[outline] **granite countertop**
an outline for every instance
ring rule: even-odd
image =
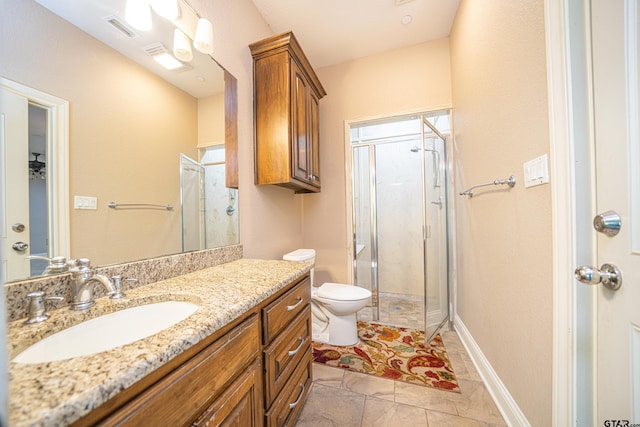
[[[97,305],[83,312],[75,312],[65,308],[49,312],[51,318],[39,324],[24,325],[22,320],[9,322],[7,334],[9,360],[30,345],[44,337],[88,319],[122,309],[147,303],[178,300],[197,303],[201,306],[193,315],[160,333],[102,353],[65,360],[39,364],[22,364],[9,362],[9,421],[11,426],[41,425],[54,426],[71,424],[184,351],[229,323],[310,270],[311,264],[291,261],[242,259],[235,261],[128,290],[124,298],[117,300],[102,298],[96,300]]]

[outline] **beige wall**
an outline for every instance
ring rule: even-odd
[[[480,191],[471,199],[456,197],[458,242],[458,314],[513,397],[533,426],[551,426],[552,396],[552,235],[550,186],[546,185],[524,189],[522,163],[549,152],[544,19],[543,0],[522,0],[503,2],[484,0],[462,0],[451,35],[451,60],[456,152],[456,193],[468,186],[515,174],[519,183],[510,191]]]
[[[348,246],[346,204],[344,122],[391,115],[423,109],[428,110],[451,107],[449,44],[447,38],[436,41],[412,46],[316,70],[328,95],[320,101],[321,145],[320,149],[322,190],[319,194],[304,195],[304,246],[316,249],[317,284],[327,281],[347,282],[348,274]]]
[[[224,144],[225,134],[225,122],[224,99],[224,93],[197,99],[198,128],[197,141],[199,147]]]
[[[194,98],[170,85],[32,1],[11,2],[9,13],[3,13],[0,75],[23,84],[68,100],[70,105],[69,168],[71,207],[74,195],[98,197],[98,210],[71,210],[71,257],[89,257],[96,264],[106,264],[178,252],[181,248],[180,210],[142,210],[116,211],[107,207],[107,202],[170,204],[179,208],[179,152],[196,157],[197,103]]]

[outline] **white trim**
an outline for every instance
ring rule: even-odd
[[[564,65],[566,57],[563,24],[562,0],[546,0],[545,5],[545,22],[547,54],[547,72],[551,169],[554,180],[552,187],[553,261],[553,360],[552,383],[552,425],[559,427],[573,425],[575,402],[575,396],[573,392],[572,343],[571,331],[573,323],[571,310],[573,297],[570,288],[566,285],[568,270],[574,261],[571,255],[572,225],[571,177],[569,161],[571,156],[568,149],[569,100],[566,87],[567,71]]]
[[[454,327],[460,339],[483,381],[486,388],[492,397],[498,409],[509,426],[530,426],[530,423],[522,412],[504,384],[502,382],[488,360],[484,355],[481,350],[460,318],[456,316],[454,320]]]
[[[347,283],[355,284],[353,271],[354,257],[354,251],[353,244],[354,240],[353,231],[353,209],[352,202],[353,198],[352,193],[352,186],[353,176],[352,165],[353,161],[350,138],[350,132],[351,124],[357,122],[355,121],[344,120],[344,132],[345,168],[345,195],[346,199],[345,204],[347,231],[346,235],[348,256],[346,257],[347,269]]]
[[[637,0],[625,0],[625,7],[625,65],[626,91],[627,133],[628,137],[627,141],[629,155],[628,159],[629,183],[629,194],[628,203],[630,208],[631,246],[632,253],[640,255],[640,201],[637,196],[640,192],[640,171],[637,166],[640,160],[640,129],[638,129],[639,122],[638,118],[640,113],[638,80],[639,76],[638,63],[639,59],[638,54],[638,7]]]
[[[70,229],[69,206],[69,174],[68,170],[69,158],[69,103],[65,100],[10,80],[0,77],[0,85],[5,89],[16,93],[48,109],[49,119],[49,126],[48,151],[47,162],[52,165],[53,173],[48,178],[48,194],[56,194],[49,203],[50,241],[55,242],[50,249],[50,256],[61,256],[70,257]]]
[[[569,0],[545,0],[545,16],[550,145],[552,177],[553,269],[553,331],[552,426],[591,425],[595,421],[596,379],[595,295],[592,288],[580,287],[573,278],[573,269],[583,263],[593,263],[595,245],[593,232],[583,212],[593,212],[595,196],[593,139],[590,28],[590,11],[588,3]]]

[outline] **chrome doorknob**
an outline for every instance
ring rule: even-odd
[[[26,251],[29,247],[29,246],[27,243],[23,242],[16,242],[12,244],[12,247],[15,251],[22,252]]]
[[[579,281],[583,283],[594,285],[601,283],[610,290],[617,290],[621,287],[622,281],[622,276],[620,270],[615,265],[609,264],[603,264],[600,269],[590,266],[580,266],[575,271],[575,278]]]

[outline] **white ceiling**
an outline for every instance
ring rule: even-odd
[[[252,0],[274,33],[293,31],[314,68],[332,65],[367,56],[448,36],[459,4],[459,0]],[[404,25],[401,21],[407,14],[413,18],[410,24]]]

